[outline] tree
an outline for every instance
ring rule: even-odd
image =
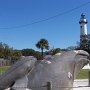
[[[44,53],[46,53],[46,55],[54,55],[61,52],[61,49],[59,48],[54,48],[56,49],[52,49]]]
[[[11,54],[11,59],[14,60],[19,60],[21,57],[22,56],[21,51],[17,50],[13,50]]]
[[[53,54],[55,54],[60,53],[61,49],[59,48],[57,48],[53,50]]]
[[[9,59],[10,54],[11,52],[10,53],[10,48],[7,44],[0,42],[0,58]]]
[[[27,49],[29,48],[25,49],[22,49],[21,52],[23,56],[34,56],[35,52],[35,50],[31,49]]]
[[[49,44],[47,40],[43,38],[41,39],[39,39],[41,40],[37,42],[36,45],[37,48],[41,49],[42,57],[43,60],[43,50],[46,49],[48,50],[49,48]]]
[[[41,52],[37,51],[35,51],[34,57],[38,58],[37,59],[37,60],[41,60],[42,58]]]
[[[21,51],[17,50],[13,50],[15,49],[8,47],[10,46],[5,43],[0,42],[0,58],[2,58],[10,60],[16,60],[20,59],[21,55]]]
[[[4,58],[4,49],[3,44],[4,43],[0,42],[0,58]]]

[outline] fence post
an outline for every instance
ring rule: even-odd
[[[90,72],[89,70],[88,75],[89,78],[88,81],[90,87]]]
[[[47,82],[47,90],[52,90],[52,83],[51,82]]]

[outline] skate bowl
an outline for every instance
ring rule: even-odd
[[[42,60],[37,61],[36,59],[27,59],[29,58],[19,61],[9,68],[5,73],[0,76],[0,90],[3,90],[7,88],[11,88],[15,90],[26,90],[27,87],[28,89],[29,90],[71,90],[73,86],[74,78],[75,80],[76,76],[83,67],[88,63],[89,59],[89,54],[86,52],[82,50],[73,50],[75,51],[70,51],[64,52],[59,55],[55,55],[51,56],[52,55],[47,56]]]

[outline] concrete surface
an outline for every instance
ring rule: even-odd
[[[90,90],[90,87],[86,87],[86,86],[88,86],[88,79],[80,79],[80,80],[76,80],[74,81],[74,86],[73,87],[75,87],[75,88],[73,88],[73,90]],[[5,89],[5,90],[10,90],[10,89]],[[26,90],[30,90],[30,89],[26,89]],[[79,86],[82,86],[82,87],[79,87]],[[85,86],[85,87],[84,86]],[[78,87],[78,88],[77,88]]]
[[[86,86],[88,86],[88,79],[82,79],[82,80],[80,79],[80,80],[76,80],[74,81],[74,86],[73,87],[78,87],[78,88],[73,88],[73,90],[90,90],[90,87],[86,87]],[[80,88],[79,86],[81,86]],[[85,86],[85,87],[84,87]]]
[[[89,54],[86,52],[82,50],[75,50],[73,51],[68,51],[63,53],[59,55],[54,55],[50,57],[52,58],[48,57],[43,60],[39,61],[29,59],[23,60],[20,61],[13,65],[6,73],[1,75],[0,78],[0,90],[3,90],[9,87],[15,88],[15,90],[26,90],[25,88],[28,88],[34,90],[47,90],[47,86],[46,88],[47,82],[51,82],[52,86],[53,86],[52,90],[71,90],[71,88],[66,88],[69,87],[73,87],[73,82],[75,78],[78,73],[82,68],[84,65],[88,63],[89,59]],[[23,89],[20,88],[22,88],[22,84],[24,88]],[[17,88],[15,87],[19,87],[19,89]],[[78,90],[77,88],[76,90]]]

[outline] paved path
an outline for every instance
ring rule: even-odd
[[[80,80],[75,80],[74,82],[74,86],[72,86],[76,88],[73,88],[73,90],[90,90],[90,87],[85,87],[83,86],[88,86],[88,79],[84,79]],[[79,88],[77,88],[75,87],[79,87]],[[5,89],[8,90],[10,89]],[[78,86],[82,86],[80,87]],[[27,88],[27,90],[28,90],[28,89]]]
[[[74,82],[74,86],[72,87],[76,87],[81,86],[81,87],[72,89],[75,90],[90,90],[90,87],[83,87],[84,86],[88,86],[88,79],[83,79],[81,80],[75,80]]]

